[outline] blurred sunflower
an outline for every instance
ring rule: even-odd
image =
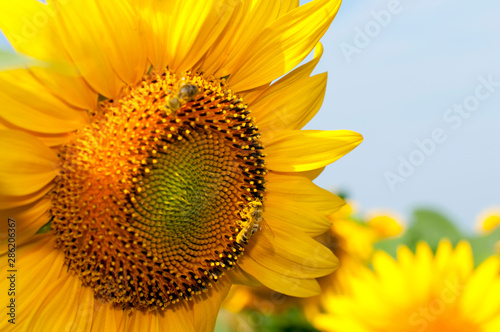
[[[479,234],[481,234],[480,238],[477,239],[481,246],[486,243],[491,241],[485,241],[486,238],[489,237],[494,241],[494,246],[493,250],[500,256],[500,239],[497,234],[500,229],[500,207],[491,207],[486,209],[479,214],[476,219],[476,226],[478,230]]]
[[[368,264],[373,255],[374,245],[378,241],[400,235],[403,230],[402,218],[391,212],[379,210],[380,211],[373,210],[368,212],[364,218],[357,217],[356,203],[350,202],[338,211],[334,213],[329,217],[332,222],[332,226],[329,232],[325,233],[322,237],[317,239],[322,243],[331,248],[334,254],[339,258],[340,264],[338,269],[331,274],[321,279],[321,285],[325,292],[319,296],[318,300],[322,302],[328,299],[329,294],[344,294],[350,292],[350,278],[358,273],[358,271]],[[317,301],[307,300],[310,304],[308,312],[316,306]]]
[[[377,241],[399,235],[403,229],[401,218],[390,212],[381,210],[368,212],[365,218],[359,218],[355,202],[348,200],[346,204],[336,212],[329,216],[332,226],[327,232],[315,238],[327,247],[339,258],[339,267],[330,274],[317,279],[323,292],[319,295],[307,298],[298,298],[284,295],[266,287],[260,287],[234,286],[223,304],[223,308],[234,314],[225,316],[226,323],[234,330],[242,329],[247,330],[252,329],[259,330],[259,326],[251,326],[258,323],[241,317],[256,311],[264,315],[273,315],[280,314],[294,307],[300,307],[310,320],[323,310],[323,306],[332,296],[349,293],[351,289],[349,282],[351,277],[356,276],[359,271],[363,271],[371,259],[373,252],[373,246]],[[242,312],[240,316],[235,314]]]
[[[333,20],[341,1],[317,0],[299,7],[297,1],[186,0],[182,1],[49,1],[48,6],[34,0],[0,3],[0,27],[17,51],[49,65],[0,72],[2,110],[0,115],[0,206],[2,217],[16,219],[18,248],[16,266],[22,275],[18,282],[18,328],[38,331],[49,325],[53,331],[151,330],[194,331],[212,330],[221,301],[232,283],[263,284],[284,294],[305,297],[320,292],[316,278],[334,271],[338,261],[330,251],[312,238],[330,228],[327,216],[343,204],[342,200],[310,182],[323,168],[356,147],[362,141],[361,135],[348,131],[325,131],[299,130],[318,112],[325,92],[326,74],[309,76],[323,53],[319,40]],[[316,46],[315,58],[291,72],[310,52]],[[2,332],[14,328],[2,319]],[[6,223],[2,223],[1,234],[6,234]]]
[[[500,207],[491,207],[486,209],[479,214],[476,219],[476,224],[478,229],[480,233],[484,234],[491,233],[495,229],[500,226]]]
[[[491,332],[500,331],[500,257],[490,257],[474,270],[471,246],[465,241],[459,243],[454,250],[449,240],[442,240],[434,256],[428,244],[420,241],[414,254],[406,247],[399,247],[397,262],[385,252],[379,251],[374,254],[373,261],[374,271],[366,268],[350,280],[352,294],[331,296],[326,314],[318,315],[314,321],[316,327],[323,331],[375,332],[406,331],[419,331],[448,332],[446,331]]]

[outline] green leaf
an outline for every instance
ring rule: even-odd
[[[259,330],[264,331],[287,332],[315,332],[319,331],[316,329],[308,322],[303,313],[298,307],[292,307],[282,313],[270,316],[265,316],[265,318],[262,322],[263,324],[259,328]]]
[[[299,307],[291,307],[282,312],[278,311],[272,315],[266,314],[257,310],[243,310],[236,314],[231,313],[224,310],[220,310],[216,325],[215,332],[226,332],[233,331],[231,326],[225,322],[233,320],[241,323],[246,324],[245,328],[239,328],[242,330],[247,330],[273,332],[319,332],[307,320]],[[234,314],[234,318],[230,317]]]
[[[414,213],[412,227],[410,228],[408,233],[411,237],[410,242],[410,246],[414,249],[419,241],[424,241],[428,243],[435,253],[440,241],[445,238],[449,239],[454,245],[464,237],[461,233],[450,220],[441,214],[435,211],[426,209],[417,209]]]
[[[51,229],[52,217],[48,222],[41,227],[36,233],[37,234],[44,234],[50,231]]]

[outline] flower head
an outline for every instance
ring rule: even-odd
[[[348,131],[300,131],[319,109],[325,92],[326,74],[310,76],[323,51],[318,41],[334,18],[341,1],[317,0],[300,7],[293,1],[241,1],[235,0],[135,1],[49,1],[48,6],[34,0],[24,0],[14,6],[4,1],[0,6],[0,27],[17,51],[46,64],[0,72],[2,110],[0,114],[1,176],[0,184],[1,214],[17,221],[19,271],[26,271],[19,287],[19,310],[31,315],[21,323],[27,329],[42,321],[59,331],[77,326],[89,330],[141,328],[202,331],[212,329],[219,305],[232,283],[263,284],[285,294],[304,297],[320,292],[316,278],[334,271],[338,261],[330,251],[312,238],[329,229],[327,215],[342,206],[342,200],[310,182],[323,168],[354,148],[362,139],[359,134]],[[314,59],[290,72],[317,46]]]
[[[500,226],[500,207],[492,207],[487,209],[486,209],[479,214],[477,218],[477,227],[481,233],[491,233],[495,229]]]
[[[349,280],[352,290],[351,294],[343,295],[332,294],[326,307],[326,313],[317,315],[314,322],[319,329],[327,331],[385,331],[431,331],[435,332],[452,331],[476,331],[489,332],[498,331],[500,324],[500,259],[492,256],[474,270],[471,247],[467,242],[460,242],[454,250],[449,241],[444,240],[440,243],[435,256],[427,244],[420,242],[414,255],[407,247],[401,247],[398,252],[398,259],[394,260],[385,252],[376,252],[373,258],[373,271],[365,268]]]

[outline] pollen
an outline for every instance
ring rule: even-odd
[[[226,270],[233,267],[253,234],[260,219],[266,172],[263,150],[258,131],[247,105],[227,87],[225,81],[190,73],[180,77],[168,72],[148,74],[137,86],[128,87],[118,99],[101,102],[98,111],[92,114],[92,124],[76,132],[73,140],[59,150],[61,171],[52,194],[52,226],[56,235],[56,244],[64,253],[69,270],[78,275],[85,286],[92,287],[95,296],[124,308],[166,309],[169,304],[192,299],[212,286]]]

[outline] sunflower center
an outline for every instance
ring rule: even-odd
[[[79,275],[84,285],[92,287],[96,296],[126,307],[147,308],[163,308],[182,299],[189,299],[210,287],[226,269],[231,268],[244,250],[244,246],[259,227],[266,171],[258,133],[246,105],[226,87],[225,82],[188,73],[182,77],[166,72],[161,74],[151,73],[136,86],[127,88],[120,99],[102,102],[97,112],[92,115],[92,124],[76,133],[74,140],[60,149],[61,173],[52,194],[52,223],[58,246],[64,251],[68,267]]]

